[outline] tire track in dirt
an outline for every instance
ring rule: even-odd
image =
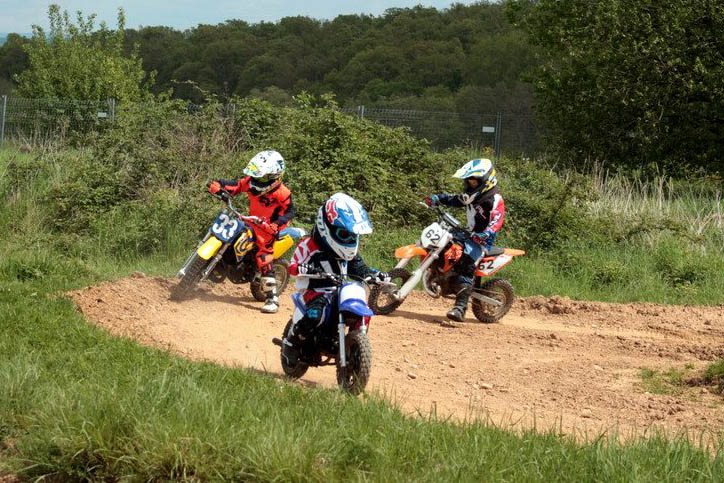
[[[724,356],[724,307],[667,306],[647,303],[617,304],[574,302],[562,297],[533,297],[517,300],[509,314],[498,324],[479,324],[469,313],[466,322],[450,324],[443,318],[450,302],[414,293],[392,315],[373,317],[370,334],[373,350],[373,369],[368,391],[379,393],[398,402],[405,412],[427,414],[434,410],[439,415],[457,418],[482,417],[505,426],[551,428],[574,434],[617,428],[624,434],[652,427],[674,432],[724,434],[724,399],[702,388],[683,388],[675,394],[648,394],[641,386],[638,374],[642,366],[660,370],[706,367],[707,362]],[[193,299],[179,303],[167,300],[174,280],[137,274],[131,277],[80,290],[69,294],[87,318],[114,334],[173,351],[195,360],[206,360],[281,374],[278,348],[270,342],[280,334],[292,311],[288,292],[284,294],[279,314],[261,314],[247,287],[228,284],[204,286]],[[311,368],[301,383],[335,387],[334,368]]]

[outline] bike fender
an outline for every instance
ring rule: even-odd
[[[424,257],[428,254],[427,250],[414,244],[409,245],[397,248],[394,253],[395,257],[399,259],[411,258],[417,255]]]
[[[511,255],[512,257],[525,255],[526,252],[524,250],[508,248],[504,248],[504,254],[507,255]]]
[[[278,259],[287,251],[292,247],[294,243],[294,239],[289,235],[285,235],[275,242],[273,248],[273,255],[274,259]]]
[[[219,250],[224,243],[218,240],[215,236],[210,236],[197,250],[198,256],[205,260],[211,259]]]

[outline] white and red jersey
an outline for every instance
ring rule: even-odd
[[[310,236],[304,238],[298,244],[288,268],[288,273],[296,277],[299,273],[298,266],[302,264],[310,266],[319,271],[341,275],[347,275],[353,278],[361,279],[370,276],[373,272],[365,263],[359,254],[349,261],[342,259],[320,239],[315,228]],[[303,291],[324,292],[336,289],[335,285],[329,280],[297,276],[296,281],[296,290]]]
[[[446,194],[442,194],[438,195],[441,203],[448,206],[457,207],[465,207],[467,219],[467,229],[473,232],[478,233],[488,230],[493,233],[497,233],[503,225],[505,214],[505,204],[502,196],[497,187],[495,187],[481,196],[470,204],[464,204],[461,198],[462,195]]]

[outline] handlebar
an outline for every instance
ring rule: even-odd
[[[452,229],[451,231],[463,233],[468,237],[473,233],[463,227],[462,225],[455,217],[444,210],[442,208],[439,204],[429,205],[423,201],[417,202],[425,207],[425,208],[436,211],[438,218]]]
[[[368,285],[375,284],[374,280],[374,276],[370,276],[363,278],[352,277],[348,275],[343,275],[319,271],[315,271],[313,272],[297,275],[297,277],[305,277],[311,279],[326,279],[332,281],[336,286],[340,286],[349,281],[360,282]]]
[[[232,195],[226,190],[222,188],[215,194],[210,194],[214,197],[226,203],[228,209],[237,217],[246,222],[254,224],[262,224],[265,220],[259,217],[255,216],[251,216],[243,215],[235,209],[232,203]]]

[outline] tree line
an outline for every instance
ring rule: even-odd
[[[211,94],[222,100],[234,97],[256,97],[278,105],[288,104],[297,93],[333,93],[339,104],[481,113],[503,111],[512,114],[536,114],[547,136],[547,151],[569,165],[598,161],[629,169],[664,169],[674,172],[721,172],[724,153],[724,7],[719,0],[673,0],[669,2],[616,0],[508,0],[503,3],[483,1],[470,5],[454,4],[444,10],[422,7],[388,9],[382,16],[342,15],[327,21],[298,16],[253,25],[238,19],[181,31],[160,25],[127,30],[120,12],[118,30],[95,29],[91,17],[74,22],[56,6],[50,6],[51,32],[35,29],[32,40],[11,34],[0,50],[0,93],[17,87],[19,93],[49,95],[56,86],[70,86],[73,82],[48,82],[53,75],[80,77],[85,84],[110,73],[125,77],[123,82],[101,82],[101,87],[81,91],[117,97],[167,93],[199,104]],[[69,41],[87,46],[94,56],[72,56],[64,45]],[[31,71],[44,65],[44,88],[33,82]],[[117,85],[123,86],[124,92],[105,92]],[[75,62],[63,68],[61,56]],[[129,77],[138,90],[129,89]]]

